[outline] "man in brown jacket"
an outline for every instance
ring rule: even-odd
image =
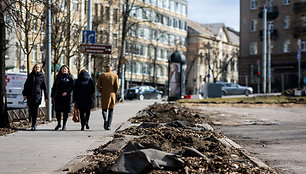
[[[112,68],[110,65],[106,65],[105,67],[106,71],[107,72],[105,72],[99,76],[97,88],[101,95],[102,109],[102,114],[104,121],[104,129],[106,130],[110,130],[111,122],[112,122],[113,112],[114,108],[115,108],[116,94],[118,91],[119,87],[118,80],[118,75],[112,72]],[[107,108],[108,110],[108,118],[106,117],[107,113]]]

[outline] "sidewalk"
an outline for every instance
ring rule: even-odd
[[[114,113],[111,131],[105,131],[103,127],[103,120],[101,112],[101,109],[92,112],[89,123],[90,130],[80,131],[80,123],[74,123],[70,117],[67,122],[67,131],[58,130],[60,131],[54,131],[54,129],[57,124],[56,122],[37,126],[37,131],[32,131],[28,130],[24,131],[20,131],[9,135],[0,137],[0,174],[35,173],[64,173],[56,171],[79,155],[83,155],[87,154],[87,150],[93,149],[99,147],[106,139],[109,136],[121,125],[131,117],[135,116],[138,111],[143,109],[147,106],[157,101],[155,100],[147,100],[141,101],[135,100],[117,104]]]

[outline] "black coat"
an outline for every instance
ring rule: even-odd
[[[58,112],[64,112],[68,113],[71,111],[72,99],[72,92],[74,84],[74,80],[72,76],[69,74],[58,74],[56,78],[53,85],[51,95],[51,97],[54,97],[55,101],[55,111]],[[65,91],[67,94],[66,96],[62,96],[62,95]]]
[[[82,71],[79,75],[77,81],[76,79],[75,84],[73,94],[74,101],[76,102],[77,106],[80,111],[87,111],[91,109],[92,107],[93,100],[93,96],[95,89],[94,83],[90,76],[88,72]]]
[[[30,73],[24,85],[24,88],[22,92],[23,96],[26,96],[27,98],[27,104],[28,106],[34,104],[41,104],[42,96],[42,90],[44,90],[44,94],[46,98],[47,96],[46,80],[44,75],[42,72],[38,72],[38,73],[33,72],[31,73]]]

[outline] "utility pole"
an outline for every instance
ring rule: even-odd
[[[298,89],[301,89],[301,61],[300,63],[301,55],[301,39],[298,39],[297,45],[298,45],[297,57],[298,63]]]
[[[271,25],[268,25],[268,93],[271,93]]]
[[[207,57],[208,63],[208,72],[207,77],[208,81],[207,81],[209,84],[210,80],[210,44],[208,41],[208,53]]]
[[[87,24],[87,28],[88,30],[92,30],[92,0],[88,0],[88,9]],[[91,76],[91,54],[88,54],[88,71]]]
[[[51,0],[48,0],[47,21],[47,55],[46,59],[47,65],[47,90],[48,96],[45,96],[47,100],[47,107],[46,120],[49,121],[52,119],[52,115],[51,100],[51,77],[52,79],[51,72],[51,31],[52,33],[51,24]]]
[[[265,95],[266,91],[266,62],[267,46],[267,37],[266,39],[267,33],[267,11],[266,4],[263,9],[263,92]]]

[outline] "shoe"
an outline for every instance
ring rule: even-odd
[[[31,131],[35,131],[37,129],[35,127],[31,127]]]
[[[55,130],[58,130],[61,126],[59,123],[55,128]]]
[[[62,130],[66,130],[66,126],[64,126],[63,125]]]
[[[86,129],[89,129],[89,126],[87,122],[85,126],[86,126]]]
[[[107,127],[106,130],[111,130],[110,127]]]
[[[82,126],[81,129],[81,131],[84,131],[84,126]]]

